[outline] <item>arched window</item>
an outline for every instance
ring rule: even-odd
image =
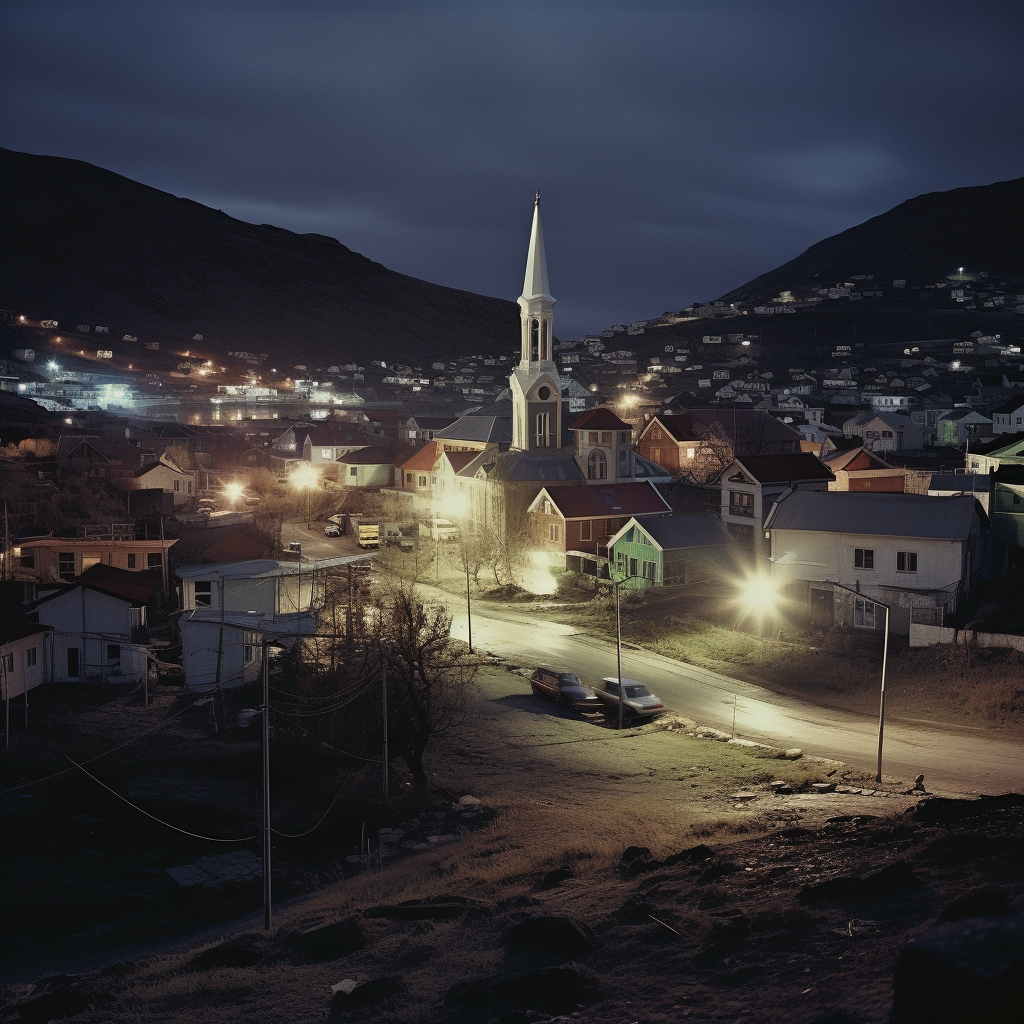
[[[548,323],[545,319],[541,325],[540,359],[543,361],[548,359]]]
[[[539,360],[540,330],[539,320],[533,318],[531,321],[530,335],[531,341],[530,340],[531,361],[535,362]]]
[[[607,479],[607,459],[605,453],[599,449],[595,449],[590,454],[588,460],[588,478],[594,480],[602,480]]]

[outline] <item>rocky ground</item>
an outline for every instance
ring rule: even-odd
[[[433,755],[435,805],[372,837],[367,871],[276,909],[273,929],[263,933],[259,914],[185,940],[110,948],[101,958],[64,959],[64,977],[51,978],[39,963],[12,977],[3,993],[6,1020],[44,1021],[66,1015],[85,1021],[367,1021],[523,1024],[560,1018],[583,1022],[723,1021],[732,1024],[878,1024],[896,1022],[1003,1019],[992,1009],[1021,963],[1024,926],[1016,915],[1024,890],[1024,799],[957,800],[955,794],[921,797],[905,793],[914,780],[885,779],[880,787],[856,768],[695,736],[693,724],[678,718],[621,734],[530,696],[522,677],[492,668],[482,677],[481,713],[473,724],[448,737]],[[957,1002],[964,977],[975,978],[969,1011]]]

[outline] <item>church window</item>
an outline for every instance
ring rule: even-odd
[[[536,414],[535,421],[535,447],[551,447],[550,424],[550,413],[544,412]]]
[[[604,452],[599,449],[592,451],[588,459],[588,478],[594,480],[602,480],[607,479],[607,458]]]
[[[593,444],[597,444],[599,439],[599,434],[595,431],[590,431],[589,434],[589,443]]]
[[[546,320],[541,323],[540,359],[543,361],[548,359],[548,324]]]
[[[601,443],[609,447],[612,443],[612,436],[611,432],[601,432]]]
[[[540,342],[539,337],[539,321],[536,319],[532,319],[530,329],[530,357],[531,361],[538,361],[539,357],[539,346]]]

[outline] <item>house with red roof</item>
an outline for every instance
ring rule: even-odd
[[[730,535],[759,552],[763,546],[763,524],[774,503],[784,495],[795,490],[827,491],[836,477],[813,453],[801,453],[746,456],[734,460],[723,472],[720,478],[720,516]]]
[[[649,480],[595,486],[553,485],[542,487],[528,508],[534,548],[547,554],[552,565],[591,575],[603,575],[607,562],[607,542],[632,518],[671,515],[671,507]]]

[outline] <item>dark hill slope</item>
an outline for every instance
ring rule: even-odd
[[[987,270],[991,279],[1024,278],[1024,177],[1009,181],[921,195],[861,224],[811,246],[798,257],[722,296],[729,302],[766,302],[786,288],[797,294],[845,280],[856,274],[873,274],[877,282],[891,288],[894,278],[916,283],[939,282],[962,266],[969,274]]]
[[[196,333],[204,335],[204,347],[221,354],[237,349],[269,353],[287,365],[304,360],[318,365],[372,357],[416,363],[474,353],[513,350],[518,342],[518,308],[512,302],[439,286],[396,273],[354,252],[332,238],[249,224],[81,161],[0,150],[0,255],[4,268],[0,288],[0,307],[71,324],[110,325],[111,337],[127,333],[145,340],[184,344]]]

